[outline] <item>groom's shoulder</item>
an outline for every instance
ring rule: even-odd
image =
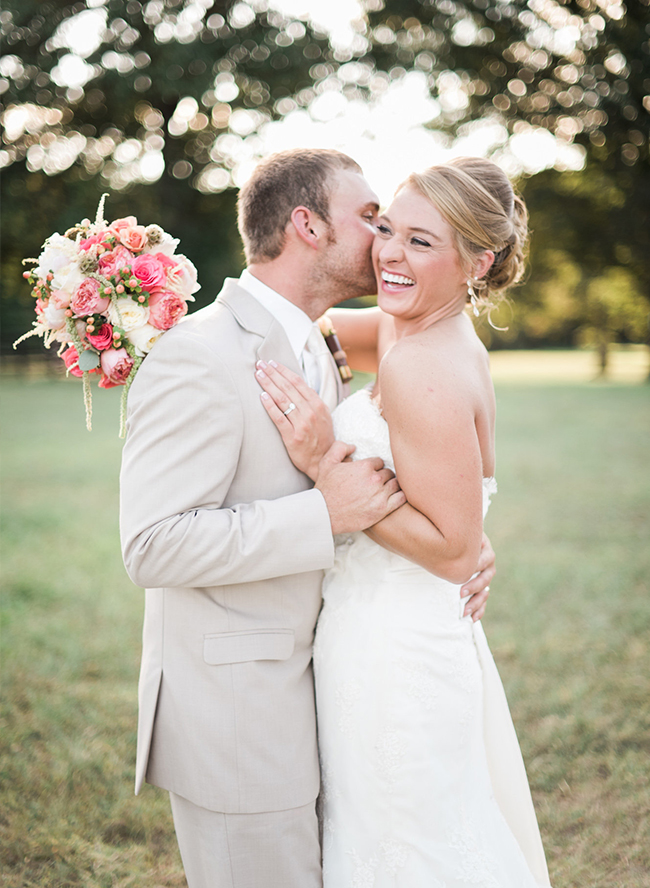
[[[228,288],[224,288],[214,301],[205,307],[185,316],[180,323],[168,330],[156,345],[151,356],[157,355],[158,360],[163,359],[167,354],[193,350],[208,351],[222,354],[225,348],[229,351],[240,346],[242,328],[237,319],[225,301],[221,297]]]
[[[165,338],[172,337],[190,338],[196,340],[204,340],[208,342],[215,338],[231,336],[233,329],[237,324],[235,317],[221,298],[223,290],[212,303],[184,317],[182,321],[174,327],[166,334]]]

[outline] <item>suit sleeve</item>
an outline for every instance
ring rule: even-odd
[[[127,433],[121,469],[120,524],[124,562],[131,580],[142,587],[203,587],[256,581],[330,567],[333,560],[333,542],[328,511],[321,493],[313,489],[272,500],[260,500],[224,508],[223,504],[237,468],[244,427],[242,405],[229,371],[198,336],[179,332],[162,340],[140,369],[129,394]],[[287,548],[299,532],[301,545]]]

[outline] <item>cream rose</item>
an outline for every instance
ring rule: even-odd
[[[148,323],[141,326],[130,331],[125,335],[134,347],[137,355],[142,357],[148,353],[164,331],[158,329]]]
[[[116,304],[111,302],[107,312],[109,320],[113,326],[116,326],[127,332],[139,327],[148,322],[149,318],[149,308],[133,301],[130,297],[125,297],[117,300]]]

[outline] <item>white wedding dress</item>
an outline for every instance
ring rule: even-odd
[[[314,655],[322,778],[321,802],[324,888],[537,888],[550,884],[523,763],[503,690],[480,624],[463,617],[459,588],[377,545],[362,533],[337,538],[335,563],[324,580],[324,604],[317,628]],[[333,413],[336,438],[356,445],[355,459],[378,455],[393,469],[387,425],[365,388],[345,400]],[[484,479],[484,512],[496,487],[494,479]]]

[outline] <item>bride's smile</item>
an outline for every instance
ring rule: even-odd
[[[460,314],[466,303],[467,274],[462,269],[451,226],[427,198],[411,187],[404,187],[397,195],[386,213],[378,221],[376,238],[373,247],[373,262],[378,285],[378,304],[380,308],[411,327],[415,322],[419,330],[444,317]]]

